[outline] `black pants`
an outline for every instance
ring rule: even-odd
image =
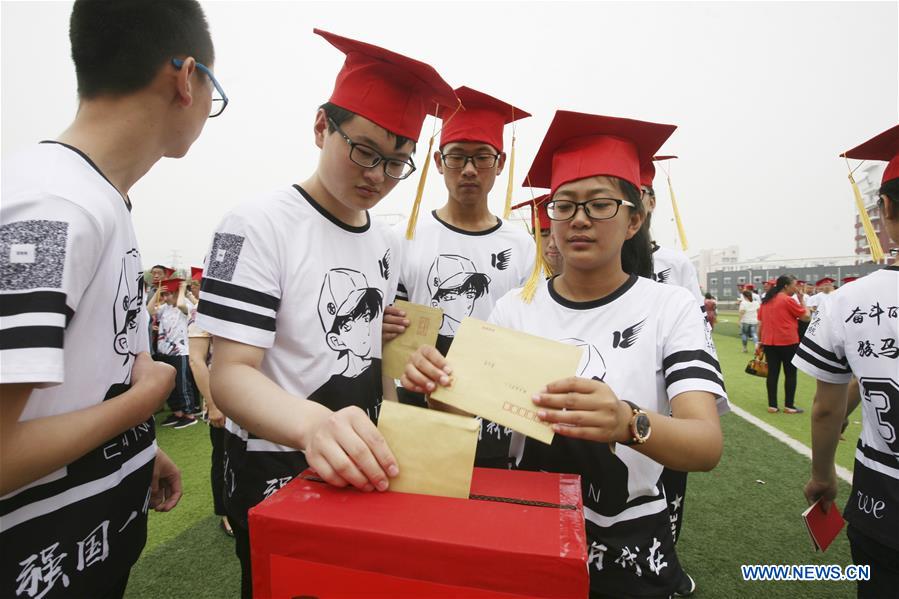
[[[224,443],[225,429],[215,427],[210,425],[209,429],[210,435],[210,439],[212,446],[210,478],[214,509],[214,513],[219,516],[226,515],[224,500]]]
[[[251,566],[250,543],[249,530],[236,518],[228,518],[235,536],[235,552],[241,565],[241,599],[253,599]]]
[[[857,565],[870,565],[870,579],[866,581],[858,581],[857,586],[857,598],[862,599],[877,599],[887,597],[896,597],[896,593],[899,588],[899,553],[896,549],[885,545],[860,532],[850,525],[847,529],[853,563]]]
[[[167,363],[176,369],[175,385],[171,392],[167,401],[168,405],[172,412],[180,411],[186,413],[192,413],[197,405],[196,399],[193,391],[194,387],[193,376],[189,366],[189,356],[171,356],[159,354],[154,359]]]
[[[779,346],[765,345],[764,350],[768,365],[767,388],[768,401],[769,407],[777,408],[777,389],[781,366],[783,365],[785,380],[784,384],[785,392],[785,407],[790,408],[794,407],[794,403],[797,380],[797,369],[792,363],[798,344],[793,345]]]

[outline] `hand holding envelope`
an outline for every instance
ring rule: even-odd
[[[433,399],[500,424],[545,443],[551,443],[554,434],[550,425],[540,421],[532,397],[551,382],[574,376],[582,356],[583,348],[542,338],[497,326],[472,318],[466,318],[461,323],[447,357],[452,367],[452,383],[447,387],[438,387],[430,394]]]
[[[397,300],[393,305],[406,313],[406,317],[410,322],[405,331],[395,338],[385,343],[383,351],[383,373],[391,378],[397,379],[401,377],[406,364],[412,354],[422,345],[435,346],[443,317],[443,310],[412,303],[401,300]]]
[[[401,473],[390,481],[390,491],[463,498],[468,498],[469,494],[480,425],[475,418],[462,416],[386,401],[381,404],[378,422],[378,428],[397,460]]]

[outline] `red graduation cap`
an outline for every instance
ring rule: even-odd
[[[531,117],[529,113],[479,91],[463,86],[454,90],[463,108],[450,119],[444,122],[440,138],[440,147],[455,142],[480,142],[488,144],[498,151],[503,151],[503,132],[505,125],[524,118]],[[433,107],[428,114],[446,118],[446,114],[439,114]]]
[[[755,289],[754,285],[752,283],[748,283],[744,285],[743,286],[743,290],[749,290],[751,291]]]
[[[524,186],[550,188],[552,195],[562,184],[593,176],[614,176],[640,187],[640,164],[649,162],[654,154],[675,130],[676,126],[653,123],[623,118],[596,115],[567,111],[557,111],[552,121],[528,173]]]
[[[882,184],[899,177],[899,125],[896,125],[858,146],[843,153],[843,157],[861,160],[868,160],[887,161],[888,165],[883,173]]]
[[[164,274],[164,278],[167,279],[171,277],[174,273],[175,269],[168,267],[164,267],[163,265]]]
[[[776,286],[777,281],[775,280],[777,279],[770,279],[764,282],[764,283],[769,285],[772,286]]]
[[[444,81],[434,68],[424,63],[376,46],[344,37],[315,28],[313,32],[321,36],[346,55],[346,60],[336,79],[335,86],[329,101],[334,104],[370,120],[394,134],[415,140],[419,139],[423,120],[436,104],[455,110],[459,103],[450,85]]]
[[[653,187],[653,182],[656,172],[654,162],[658,161],[662,161],[679,158],[677,156],[671,155],[665,155],[663,156],[654,156],[651,160],[641,164],[640,176],[641,178],[641,185],[647,187]]]
[[[806,281],[802,280],[797,280],[796,283],[800,285],[805,285],[806,283]]]
[[[163,290],[173,293],[178,293],[180,285],[183,281],[183,279],[175,278],[173,279],[167,279],[161,282],[161,286]]]
[[[858,277],[852,276],[848,276],[850,277],[845,277],[842,279],[842,283],[845,284],[850,283],[858,279]]]
[[[538,232],[537,225],[535,221],[534,206],[536,203],[537,209],[537,220],[539,223],[539,230],[551,228],[551,221],[548,216],[546,204],[551,197],[548,193],[518,204],[511,208],[516,209],[527,207],[531,208],[531,228],[534,233]]]
[[[825,285],[830,284],[832,285],[835,281],[835,279],[828,277],[826,277],[816,281],[815,285],[817,286],[821,286]]]
[[[203,272],[203,267],[195,267],[191,266],[191,273],[190,278],[194,281],[201,281]]]

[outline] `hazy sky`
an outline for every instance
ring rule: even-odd
[[[200,263],[216,223],[227,209],[262,192],[305,180],[318,163],[311,128],[316,107],[328,98],[344,56],[311,31],[314,26],[386,47],[433,64],[452,86],[466,85],[494,95],[535,115],[518,123],[517,181],[521,182],[556,108],[677,124],[679,128],[662,151],[681,156],[671,168],[691,252],[737,244],[744,258],[772,252],[792,257],[852,254],[854,244],[854,205],[840,152],[897,123],[899,63],[897,2],[455,2],[203,2],[217,50],[215,70],[231,101],[224,115],[210,121],[185,159],[161,161],[131,192],[135,223],[145,263],[166,262],[177,249],[182,266]],[[69,124],[77,105],[67,31],[71,2],[2,2],[2,155],[42,139],[51,139]],[[660,204],[654,223],[655,237],[663,244],[673,243],[675,235],[664,177],[655,179]],[[418,174],[398,186],[373,212],[409,214]],[[423,209],[441,206],[447,194],[438,173],[432,167]],[[491,208],[501,212],[505,189],[504,177],[491,193]],[[415,161],[421,166],[432,126],[429,119]],[[521,188],[515,199],[531,197]]]

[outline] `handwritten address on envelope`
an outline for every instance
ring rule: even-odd
[[[554,435],[550,426],[538,420],[532,397],[551,382],[575,375],[582,356],[583,348],[500,327],[477,319],[465,318],[458,329],[446,359],[453,370],[451,387],[439,387],[430,395],[433,399],[490,420],[545,443],[550,444]]]

